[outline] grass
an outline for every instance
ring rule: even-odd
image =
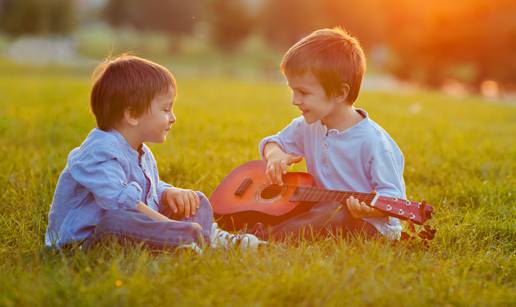
[[[450,98],[433,92],[399,93],[364,92],[357,104],[364,109],[397,140],[406,158],[405,177],[409,199],[427,199],[437,210],[431,224],[439,230],[428,249],[408,243],[391,244],[383,241],[343,240],[331,238],[314,243],[302,242],[298,245],[277,244],[262,253],[248,254],[237,251],[208,251],[201,257],[185,253],[153,254],[141,248],[125,249],[114,243],[86,254],[78,250],[65,253],[44,251],[43,240],[49,207],[57,179],[69,151],[80,144],[95,122],[88,109],[89,76],[81,71],[57,69],[47,73],[0,63],[0,255],[0,306],[137,305],[387,305],[454,305],[499,306],[516,304],[516,203],[515,199],[516,147],[516,108],[512,105],[474,98]],[[289,93],[283,84],[212,78],[197,79],[177,73],[179,95],[176,107],[177,122],[164,145],[151,145],[157,159],[162,178],[175,185],[200,190],[209,195],[231,169],[248,160],[258,158],[257,144],[261,138],[277,131],[298,114],[289,104]]]

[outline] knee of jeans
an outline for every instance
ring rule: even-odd
[[[205,200],[207,201],[208,199],[203,192],[199,191],[196,191],[196,193],[201,201],[201,203],[204,199]]]
[[[201,192],[197,192],[198,197],[199,195],[200,202],[199,206],[199,210],[207,210],[212,211],[212,209],[211,204],[206,196]]]

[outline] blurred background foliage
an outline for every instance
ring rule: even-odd
[[[341,26],[359,38],[367,53],[372,69],[392,74],[398,78],[438,88],[452,79],[472,89],[478,89],[485,80],[493,80],[503,88],[514,91],[516,86],[516,18],[516,1],[504,0],[436,1],[385,0],[188,0],[0,0],[0,52],[7,49],[9,44],[22,37],[56,37],[72,39],[75,50],[82,57],[97,59],[129,50],[145,56],[181,59],[185,66],[194,65],[200,66],[238,59],[244,64],[265,72],[276,70],[282,54],[291,44],[317,28]]]

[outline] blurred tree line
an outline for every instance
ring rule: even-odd
[[[366,51],[373,52],[380,46],[389,51],[386,68],[400,78],[414,80],[438,87],[446,79],[454,79],[476,86],[485,79],[493,79],[506,84],[516,84],[516,58],[512,50],[516,50],[516,1],[510,0],[429,1],[395,0],[191,0],[107,0],[100,17],[113,27],[131,27],[138,30],[161,32],[176,37],[192,34],[198,25],[207,26],[212,44],[225,52],[234,52],[249,35],[258,33],[272,47],[283,50],[303,36],[318,28],[341,26],[359,38]],[[74,9],[72,0],[0,0],[0,30],[12,35],[33,34],[66,34],[74,30]]]
[[[65,0],[0,0],[0,29],[14,36],[27,34],[36,35],[67,34],[74,28],[74,5],[73,1]]]

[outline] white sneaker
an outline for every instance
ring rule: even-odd
[[[241,250],[255,250],[260,247],[267,245],[267,242],[259,239],[254,235],[250,234],[232,234],[219,228],[217,223],[213,223],[210,237],[211,243],[211,248],[223,248],[227,249],[235,247],[240,247]]]
[[[177,250],[190,250],[198,254],[198,255],[202,255],[203,253],[203,251],[196,242],[191,242],[193,243],[185,244],[176,247]]]

